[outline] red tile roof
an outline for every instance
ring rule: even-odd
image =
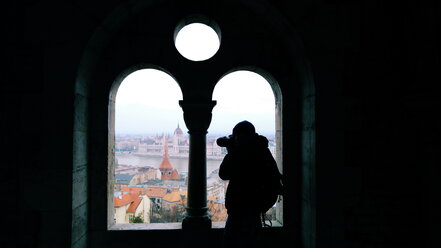
[[[141,198],[137,197],[139,198],[134,199],[134,201],[132,202],[127,210],[127,212],[136,212],[136,210],[140,204],[142,200],[142,198]]]
[[[125,193],[127,194],[123,194],[121,198],[119,197],[114,197],[114,206],[116,207],[120,207],[125,205],[130,204],[137,199],[138,199],[139,194],[133,193]]]
[[[148,197],[159,198],[163,198],[164,196],[167,192],[167,188],[163,187],[158,187],[150,186],[146,188],[146,194]]]
[[[145,188],[129,187],[124,187],[120,190],[123,192],[131,192],[137,194],[139,194],[140,195],[145,193]]]
[[[226,221],[227,215],[227,211],[225,207],[224,203],[216,203],[216,197],[210,196],[207,199],[207,205],[209,208],[209,212],[211,216],[211,219],[213,222]]]
[[[162,172],[162,174],[161,179],[164,180],[175,180],[179,179],[179,175],[176,169],[171,170],[165,169],[160,171]]]
[[[183,195],[184,196],[184,200],[185,199],[187,195],[187,191],[185,190],[182,191],[174,190],[172,192],[168,193],[163,197],[163,201],[166,201],[172,203],[172,202],[175,203],[183,201],[183,198],[180,196]]]

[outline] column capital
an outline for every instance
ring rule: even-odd
[[[183,110],[184,114],[184,120],[189,131],[189,133],[206,133],[209,126],[211,122],[212,114],[212,108],[216,105],[216,101],[213,100],[209,101],[189,101],[179,100],[179,104]]]

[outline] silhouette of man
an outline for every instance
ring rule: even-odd
[[[224,180],[229,180],[225,201],[228,215],[225,228],[224,237],[225,247],[257,247],[257,243],[260,232],[262,228],[261,216],[262,208],[258,203],[262,196],[262,192],[259,186],[266,178],[269,172],[279,173],[276,163],[268,148],[268,142],[267,138],[256,133],[253,124],[247,121],[241,121],[233,129],[232,135],[227,138],[223,137],[218,139],[218,145],[226,147],[228,152],[221,163],[219,173],[220,178]]]

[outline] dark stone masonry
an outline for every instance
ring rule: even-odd
[[[0,236],[0,247],[137,247],[222,247],[222,229],[211,225],[206,209],[205,152],[206,132],[211,120],[211,111],[216,107],[211,95],[216,84],[223,75],[236,70],[249,70],[260,74],[269,81],[275,93],[277,109],[276,133],[281,146],[280,160],[285,180],[283,203],[283,225],[264,230],[261,236],[262,247],[348,248],[441,247],[440,188],[440,92],[437,86],[441,81],[441,13],[439,1],[406,1],[398,2],[374,0],[355,1],[323,0],[274,1],[268,0],[197,0],[59,1],[6,1],[2,6],[2,55],[3,79],[1,84],[2,150],[2,177],[0,189],[4,208],[2,219],[7,231]],[[189,208],[183,229],[143,230],[108,230],[110,204],[107,200],[114,163],[109,163],[113,145],[114,100],[118,85],[125,76],[141,68],[161,69],[174,77],[182,90],[185,125],[190,132],[190,155]],[[173,37],[177,26],[193,21],[216,24],[221,36],[220,50],[209,60],[197,62],[184,59],[174,47]]]

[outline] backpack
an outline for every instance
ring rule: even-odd
[[[269,178],[262,183],[261,188],[261,192],[260,209],[262,213],[266,213],[268,210],[272,208],[277,201],[279,197],[279,195],[282,195],[282,190],[283,184],[282,186],[281,174],[277,175],[271,175],[275,177]]]
[[[270,224],[272,224],[270,219],[266,218],[266,212],[272,208],[282,194],[283,184],[282,180],[282,176],[279,171],[276,163],[270,152],[268,151],[270,157],[267,161],[267,173],[265,173],[265,179],[262,180],[260,187],[261,191],[260,208],[261,213],[262,217],[262,222],[264,226],[270,226],[265,223],[265,219],[269,220]]]

